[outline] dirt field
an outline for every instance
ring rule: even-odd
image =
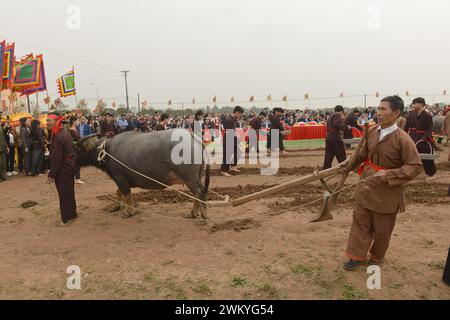
[[[213,208],[209,210],[210,219],[206,224],[187,219],[193,203],[173,192],[135,190],[135,198],[144,212],[130,219],[122,219],[120,213],[109,214],[108,209],[113,203],[107,197],[115,193],[115,185],[105,174],[94,168],[82,169],[82,177],[88,184],[75,187],[80,218],[70,227],[61,227],[56,189],[45,184],[45,177],[28,178],[18,177],[0,184],[1,205],[0,222],[0,299],[234,299],[450,299],[450,289],[441,280],[450,239],[450,214],[447,190],[450,180],[450,167],[446,161],[448,147],[441,154],[438,177],[434,182],[426,183],[421,176],[407,187],[407,212],[399,215],[389,251],[382,265],[382,290],[368,290],[366,284],[368,276],[365,269],[353,272],[343,272],[344,252],[351,222],[351,189],[342,194],[334,211],[335,220],[312,224],[304,224],[320,208],[320,202],[295,211],[279,212],[321,197],[323,191],[319,184],[313,184],[282,194],[275,195],[234,208]],[[212,176],[211,189],[234,197],[251,193],[310,172],[322,164],[323,150],[311,150],[296,153],[282,159],[279,175],[273,177],[261,176],[256,168],[246,167],[239,176],[228,178],[216,175]],[[82,274],[81,290],[67,290],[66,285],[66,268],[71,265],[80,266]],[[38,205],[25,209],[20,204],[27,200],[37,201]],[[353,184],[357,178],[355,174],[348,179],[347,184]]]

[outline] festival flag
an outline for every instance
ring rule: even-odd
[[[75,73],[73,69],[57,79],[57,83],[59,95],[61,97],[67,97],[72,95],[76,95],[75,80]]]
[[[288,98],[286,94],[282,99],[283,102],[287,102]]]
[[[1,42],[0,43],[0,75],[3,75],[4,62],[6,46],[6,42],[5,40]],[[1,90],[3,83],[3,76],[0,76],[0,90]]]
[[[12,85],[13,89],[21,91],[26,87],[33,87],[39,85],[41,73],[41,69],[42,65],[41,62],[41,58],[34,58],[32,54],[22,58],[20,62],[15,63],[13,70],[13,81]]]
[[[309,99],[309,93],[305,93],[304,95],[304,99],[307,100]]]
[[[254,102],[255,99],[254,96],[251,96],[249,99],[250,102]]]
[[[270,95],[267,96],[267,101],[272,101],[272,96]]]
[[[48,105],[50,102],[51,101],[49,96],[48,95],[45,99],[44,97],[44,103]]]
[[[22,93],[26,95],[29,95],[37,92],[46,91],[47,89],[45,71],[43,59],[42,55],[37,55],[35,58],[39,60],[40,68],[39,78],[39,82],[37,85],[24,87]]]
[[[12,81],[13,75],[13,69],[15,57],[14,54],[15,48],[15,44],[13,43],[7,45],[3,56],[2,73],[3,87],[4,89],[10,87]]]
[[[233,97],[230,98],[231,103],[234,103],[235,102],[235,98]]]

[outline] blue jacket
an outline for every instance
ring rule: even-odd
[[[84,124],[83,127],[83,132],[80,132],[81,128],[81,125],[79,125],[76,127],[77,131],[80,136],[80,137],[84,137],[89,135],[93,133],[89,125],[88,124]]]

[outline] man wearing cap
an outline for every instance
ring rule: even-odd
[[[330,116],[327,122],[327,130],[324,162],[323,169],[327,169],[331,168],[334,157],[336,157],[339,163],[340,163],[346,160],[346,155],[345,148],[343,142],[343,132],[346,127],[344,115],[344,108],[340,105],[335,106],[335,112]]]
[[[416,145],[418,152],[424,154],[429,154],[434,152],[435,148],[435,143],[432,137],[433,133],[433,121],[431,116],[426,112],[424,108],[426,104],[425,99],[420,97],[413,100],[412,104],[414,111],[410,113],[405,127],[405,131],[408,132]],[[434,160],[422,160],[424,170],[427,176],[425,180],[434,180],[437,169]]]
[[[60,212],[62,221],[62,225],[66,225],[72,222],[77,218],[76,205],[74,186],[74,178],[76,167],[72,138],[69,132],[63,126],[62,122],[63,118],[56,114],[49,114],[47,118],[47,126],[52,132],[52,138],[50,154],[50,169],[47,182],[50,184],[54,182],[58,192],[60,207]]]
[[[103,138],[104,136],[108,137],[113,137],[117,132],[116,126],[113,118],[112,114],[108,113],[105,114],[105,118],[100,124],[100,134]]]

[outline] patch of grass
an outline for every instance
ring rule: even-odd
[[[269,265],[264,265],[263,268],[265,273],[270,274],[274,272],[271,266]]]
[[[328,279],[323,279],[318,276],[314,278],[314,284],[320,287],[320,290],[319,295],[324,298],[329,298],[333,293],[334,295],[335,290],[333,281],[327,280]]]
[[[432,240],[425,240],[425,247],[432,247],[434,245],[434,241]]]
[[[170,292],[166,295],[169,297],[173,297],[172,296],[176,299],[181,300],[187,300],[187,296],[186,293],[182,287],[177,284],[174,280],[169,278],[165,280],[166,289]]]
[[[445,263],[442,261],[436,261],[438,262],[433,262],[427,263],[427,266],[435,268],[439,270],[444,270],[445,266]]]
[[[65,293],[64,291],[57,289],[52,289],[48,291],[48,293],[51,297],[56,298],[60,298],[64,297]]]
[[[203,282],[196,285],[191,288],[194,292],[199,293],[204,295],[208,295],[208,296],[212,294],[212,291],[207,283]]]
[[[158,280],[155,274],[153,274],[155,273],[151,271],[147,273],[143,276],[144,280],[152,282],[157,282]]]
[[[307,276],[311,276],[313,275],[313,271],[308,267],[305,266],[301,264],[299,264],[291,268],[292,273],[296,275],[298,275],[303,274]]]
[[[392,289],[399,289],[403,287],[403,285],[398,283],[391,283],[393,284],[389,284],[388,287]]]
[[[257,285],[257,288],[259,292],[268,296],[272,298],[278,298],[280,297],[280,293],[278,289],[271,285],[267,283],[266,283],[262,285]]]
[[[342,295],[343,299],[347,300],[364,299],[368,296],[367,295],[366,293],[351,285],[345,283],[344,288]]]
[[[175,260],[168,260],[170,261],[163,262],[161,265],[161,266],[165,266],[175,263]]]
[[[237,287],[243,287],[249,285],[250,283],[247,279],[236,276],[237,277],[233,277],[231,281],[231,286],[236,288]]]

